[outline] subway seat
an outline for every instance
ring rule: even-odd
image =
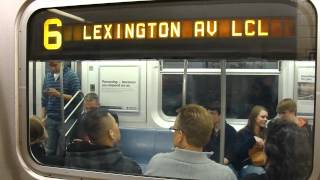
[[[172,141],[172,132],[168,130],[161,129],[133,128],[121,128],[121,140],[119,146],[120,149],[124,155],[136,161],[140,166],[143,172],[145,172],[146,167],[149,161],[154,155],[158,153],[171,152],[173,148]]]

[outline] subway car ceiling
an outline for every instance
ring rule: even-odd
[[[221,58],[225,59],[252,58],[310,60],[314,60],[316,45],[315,17],[312,7],[306,3],[295,3],[291,1],[272,2],[268,3],[263,2],[249,3],[245,1],[237,3],[221,3],[202,1],[190,2],[183,5],[178,2],[148,2],[126,3],[107,5],[68,7],[56,9],[42,9],[35,12],[31,17],[28,23],[27,60],[47,60],[52,59],[75,60],[121,59],[188,58]]]

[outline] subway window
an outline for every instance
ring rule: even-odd
[[[227,91],[227,98],[226,117],[234,119],[246,119],[251,109],[255,105],[261,105],[266,107],[270,113],[270,117],[275,117],[277,113],[275,109],[278,101],[278,83],[279,69],[278,62],[265,62],[261,61],[251,62],[231,62],[233,61],[227,63]],[[187,76],[187,94],[186,99],[187,103],[192,103],[204,105],[211,104],[215,106],[220,106],[220,97],[221,93],[220,82],[220,62],[218,61],[213,62],[207,61],[202,62],[192,61],[187,66],[191,69]],[[182,85],[183,79],[181,74],[183,71],[183,62],[167,62],[165,61],[163,66],[171,71],[162,70],[167,73],[163,74],[162,87],[163,94],[162,101],[163,113],[169,116],[177,115],[177,109],[181,107],[181,103],[176,103],[174,107],[171,105],[174,98],[177,100],[173,102],[181,102],[182,94]],[[263,75],[261,69],[265,70]],[[172,67],[177,71],[172,71]],[[173,94],[168,95],[169,91]],[[172,74],[166,74],[171,72]]]
[[[26,51],[27,93],[26,104],[29,127],[24,140],[28,141],[28,152],[35,167],[50,174],[51,169],[42,166],[61,167],[52,169],[56,174],[83,171],[94,171],[128,175],[176,178],[207,179],[214,176],[217,171],[206,170],[210,175],[191,170],[191,174],[181,172],[177,164],[171,166],[162,165],[157,154],[162,152],[171,157],[173,147],[175,153],[183,153],[185,149],[191,155],[200,154],[210,165],[219,167],[231,179],[242,178],[249,173],[245,167],[251,165],[255,169],[254,173],[268,173],[269,161],[254,163],[249,154],[256,148],[261,152],[269,137],[266,130],[267,126],[273,127],[282,126],[295,129],[300,128],[308,132],[301,136],[309,140],[287,146],[312,148],[314,135],[316,79],[317,72],[316,57],[316,15],[313,8],[308,2],[287,1],[281,2],[254,2],[242,1],[235,3],[227,1],[174,1],[122,3],[89,5],[54,8],[42,8],[33,13],[26,24]],[[306,171],[311,170],[311,151],[304,160],[297,158],[296,162],[304,166]],[[189,112],[189,116],[204,123],[195,124],[186,122],[189,108],[202,112],[202,117]],[[250,144],[240,144],[249,141],[246,137],[238,142],[238,136],[250,134]],[[188,169],[191,164],[185,163],[182,169]],[[290,125],[277,121],[287,119]],[[219,147],[225,145],[225,152],[221,152]],[[233,172],[223,164],[235,168]],[[310,174],[302,172],[304,179]],[[285,109],[289,103],[293,108]],[[104,178],[109,173],[97,177]],[[220,135],[225,141],[220,142]],[[281,165],[281,160],[275,163]]]

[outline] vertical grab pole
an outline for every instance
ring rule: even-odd
[[[64,95],[63,97],[64,92],[63,87],[64,89],[63,84],[63,70],[64,64],[62,63],[60,63],[60,74],[59,72],[60,76],[59,78],[60,82],[60,92],[61,94],[60,99],[61,107],[60,105],[61,109],[61,115],[62,123],[64,123],[64,117],[65,119],[64,114]]]
[[[63,150],[60,148],[60,144],[63,148],[64,151],[65,149],[65,136],[64,138],[65,131],[65,127],[66,127],[64,123],[65,118],[64,111],[64,95],[63,97],[64,92],[64,88],[63,81],[64,81],[63,76],[64,64],[62,61],[60,64],[60,71],[59,75],[60,83],[60,89],[61,97],[60,95],[61,113],[61,123],[62,133],[60,133],[60,135],[59,139],[60,143],[58,143],[58,147],[59,147],[57,151],[59,156],[63,154],[64,153],[59,151]]]
[[[187,94],[186,96],[187,90],[187,73],[188,65],[188,61],[186,58],[184,61],[184,65],[183,80],[182,95],[182,106],[186,105],[186,100]]]
[[[32,86],[33,84],[32,89],[33,94],[32,96],[33,100],[32,98],[33,104],[33,114],[37,114],[37,108],[36,104],[37,100],[37,91],[36,93],[37,85],[37,76],[36,71],[37,73],[36,67],[37,69],[36,64],[36,62],[31,62],[32,64],[32,69],[33,67],[32,73],[33,71],[32,80]],[[30,65],[30,62],[29,63]]]
[[[160,72],[162,72],[164,67],[163,68],[164,64],[164,60],[162,59],[159,61],[160,65]]]
[[[220,132],[220,151],[219,162],[222,164],[224,164],[224,158],[225,140],[225,128],[226,110],[226,60],[222,60],[220,61],[221,69],[221,90],[221,113]]]

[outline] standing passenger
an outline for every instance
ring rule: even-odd
[[[42,105],[42,118],[45,119],[45,125],[48,133],[47,150],[47,155],[56,155],[59,142],[60,134],[63,120],[61,113],[61,96],[64,100],[65,105],[80,88],[80,82],[76,74],[68,67],[64,67],[63,72],[63,94],[61,93],[60,84],[60,69],[62,62],[58,61],[49,61],[48,64],[50,68],[50,72],[46,76],[44,80],[43,88]],[[70,106],[65,112],[65,116],[67,116],[71,113],[72,109]]]
[[[207,110],[198,105],[189,104],[180,109],[176,120],[173,127],[171,128],[174,132],[173,137],[173,143],[176,148],[175,148],[174,152],[157,154],[151,159],[147,167],[146,175],[158,176],[175,178],[194,179],[204,179],[235,180],[236,178],[232,171],[227,167],[210,160],[204,152],[202,152],[204,144],[207,144],[211,134],[213,126],[210,116]]]
[[[239,171],[239,176],[242,177],[248,174],[254,173],[261,174],[265,172],[263,166],[257,166],[252,164],[252,160],[249,156],[249,151],[254,148],[259,149],[262,153],[264,146],[264,140],[266,124],[268,116],[268,112],[264,107],[260,106],[254,106],[251,111],[249,115],[248,122],[247,126],[240,130],[237,135],[237,143],[236,148],[235,159],[233,163],[234,167]]]
[[[209,152],[213,152],[213,155],[209,158],[217,162],[219,162],[220,150],[220,129],[221,115],[220,109],[221,108],[208,106],[207,108],[212,117],[213,127],[214,127],[212,133],[211,137],[208,143],[209,144],[205,144],[204,151]],[[233,158],[234,154],[234,150],[236,142],[236,130],[230,125],[226,122],[225,123],[225,136],[224,161],[224,165],[229,165],[229,164]]]

